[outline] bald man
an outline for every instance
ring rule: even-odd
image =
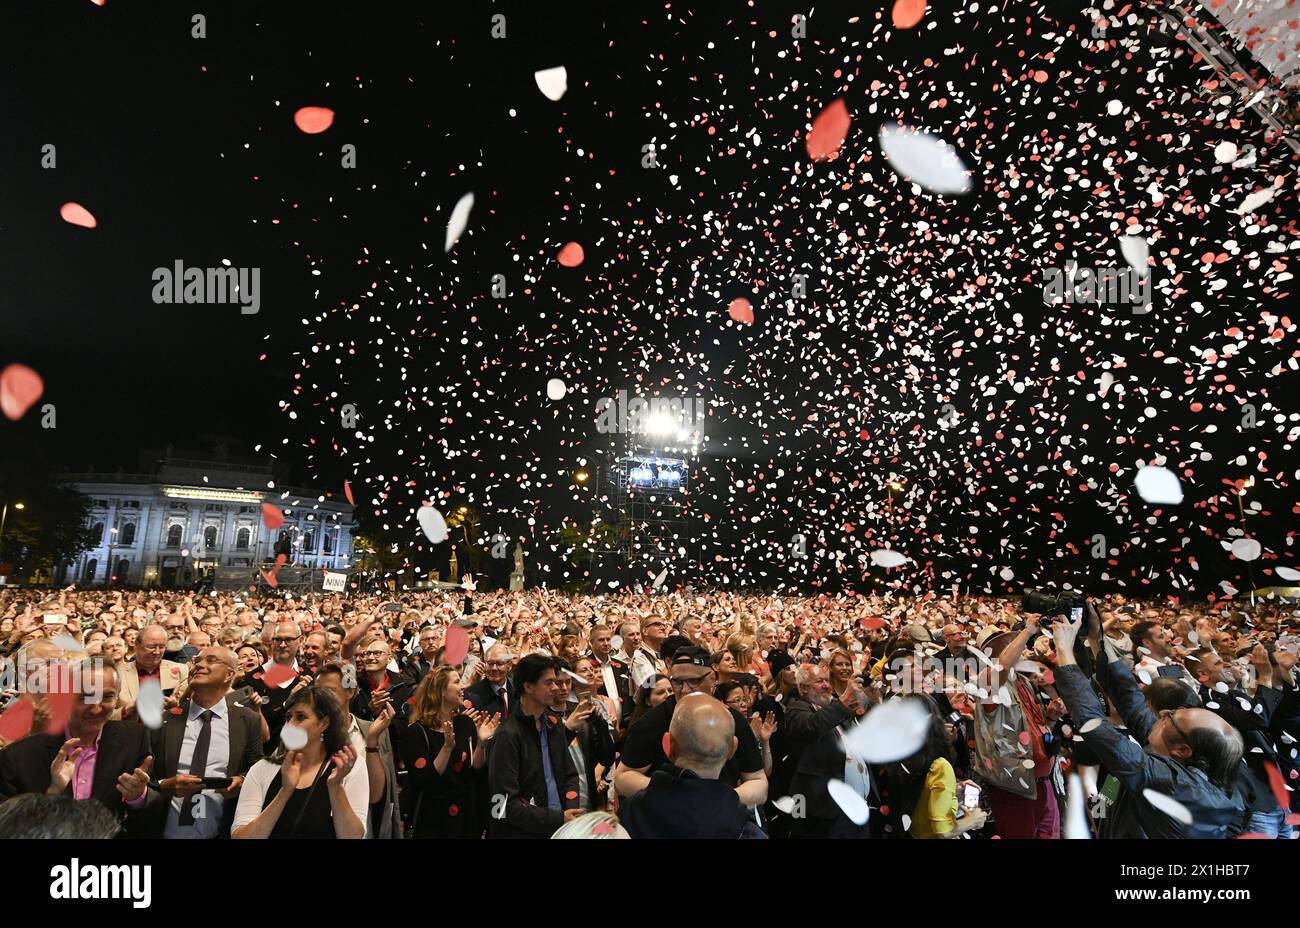
[[[763,837],[735,790],[719,780],[721,770],[738,746],[733,715],[721,702],[703,693],[692,693],[679,699],[671,720],[666,751],[670,764],[654,773],[646,789],[622,800],[619,813],[622,824],[633,838],[720,838]]]
[[[164,712],[162,726],[150,734],[154,761],[150,794],[148,834],[153,837],[207,839],[228,837],[240,787],[248,770],[262,757],[262,720],[260,714],[229,699],[231,684],[239,670],[235,653],[225,647],[206,646],[194,657],[188,700],[175,712]]]

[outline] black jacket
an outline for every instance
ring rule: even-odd
[[[1202,704],[1234,727],[1242,735],[1244,768],[1238,776],[1238,785],[1248,812],[1273,812],[1279,807],[1270,787],[1266,764],[1277,762],[1277,755],[1270,728],[1274,714],[1283,701],[1284,694],[1281,689],[1260,685],[1253,699],[1243,688],[1237,687],[1223,693],[1201,686],[1198,691]]]
[[[142,813],[141,833],[149,837],[162,837],[171,800],[160,788],[161,781],[186,771],[178,769],[188,718],[188,701],[180,706],[181,713],[164,712],[162,726],[148,735],[154,760],[151,775],[149,807]],[[230,754],[226,776],[246,776],[249,769],[263,757],[261,738],[261,718],[258,712],[235,703],[235,695],[226,696],[229,709],[229,738]],[[238,800],[237,796],[224,800],[220,837],[228,837]]]
[[[1057,668],[1054,683],[1076,726],[1074,730],[1094,752],[1108,772],[1124,787],[1106,820],[1103,836],[1121,838],[1223,838],[1231,836],[1240,825],[1245,812],[1240,799],[1211,783],[1205,773],[1174,758],[1150,753],[1143,749],[1156,718],[1147,705],[1130,670],[1122,662],[1100,662],[1101,682],[1126,726],[1128,734],[1121,734],[1107,719],[1107,715],[1082,670],[1073,664]],[[1193,824],[1186,826],[1151,804],[1142,792],[1149,789],[1174,799],[1191,813]]]
[[[534,717],[514,712],[501,726],[493,741],[488,760],[492,826],[491,836],[504,838],[549,837],[564,821],[563,811],[549,808],[541,750],[541,736]],[[547,726],[549,750],[554,780],[563,809],[577,808],[578,773],[568,750],[563,722],[557,714],[547,710],[542,713],[543,724]]]
[[[596,666],[595,671],[599,684],[599,692],[607,697],[620,699],[620,723],[624,725],[634,709],[634,696],[631,677],[631,672],[628,664],[616,658],[611,655],[609,663],[615,679],[616,693],[609,693],[604,683],[603,666],[592,654],[591,659]]]
[[[130,817],[137,821],[145,809],[134,812],[128,809],[116,787],[119,776],[134,771],[152,753],[147,730],[137,722],[123,721],[108,721],[104,725],[100,738],[90,798],[98,801],[120,818]],[[0,801],[25,793],[44,793],[50,785],[50,766],[65,740],[62,733],[56,734],[39,733],[30,735],[0,750]],[[72,788],[70,784],[64,795],[72,796]]]
[[[512,714],[516,704],[517,696],[514,686],[510,683],[506,684],[508,702],[508,710],[497,691],[497,686],[484,678],[475,682],[465,689],[463,693],[464,699],[470,702],[474,710],[485,711],[490,715],[495,714],[502,714],[504,720]]]
[[[806,805],[805,813],[796,824],[794,835],[828,837],[834,828],[834,835],[846,835],[861,827],[861,835],[866,836],[865,826],[854,826],[830,795],[827,785],[831,779],[844,780],[846,758],[837,729],[842,724],[855,718],[855,713],[839,699],[833,699],[823,708],[817,709],[807,700],[795,696],[788,701],[785,711],[785,724],[787,736],[794,749],[787,763],[792,763],[794,771],[789,783],[789,796],[802,797]]]
[[[670,765],[653,772],[647,788],[632,796],[622,799],[619,809],[620,822],[632,838],[733,839],[744,837],[763,837],[734,789],[716,779],[702,779],[693,772]]]

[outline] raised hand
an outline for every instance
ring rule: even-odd
[[[341,788],[344,780],[355,764],[358,755],[355,749],[350,744],[330,757],[330,762],[334,768],[329,775],[327,781],[328,787],[336,789]]]
[[[56,754],[50,766],[50,785],[47,791],[48,795],[58,795],[64,792],[71,782],[75,772],[75,763],[82,750],[81,742],[76,737],[64,743]]]
[[[494,737],[499,726],[502,720],[501,715],[497,713],[487,717],[485,713],[480,713],[480,717],[475,720],[477,726],[476,731],[479,742],[485,742],[490,740]]]
[[[302,751],[287,751],[281,766],[283,786],[284,789],[295,789],[299,786],[304,767],[304,757]]]
[[[127,802],[137,800],[145,793],[150,779],[149,772],[153,764],[153,758],[151,754],[134,771],[121,774],[118,779],[116,785],[119,792]]]

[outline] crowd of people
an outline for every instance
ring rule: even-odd
[[[550,591],[478,592],[468,577],[463,592],[250,595],[88,589],[0,591],[0,836],[61,836],[73,833],[178,838],[435,838],[590,837],[811,838],[1292,837],[1296,818],[1300,692],[1295,675],[1297,614],[1285,605],[1133,600],[1115,594],[1036,614],[1018,599],[954,595],[815,597],[717,591],[575,596]]]

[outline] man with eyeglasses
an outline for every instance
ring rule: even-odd
[[[667,672],[665,663],[660,655],[663,642],[668,636],[671,627],[666,619],[656,614],[644,619],[641,624],[641,644],[632,655],[631,674],[634,687],[638,688],[653,684],[655,677]]]
[[[1091,748],[1104,768],[1124,786],[1106,818],[1105,838],[1226,838],[1239,831],[1245,812],[1236,783],[1243,752],[1243,738],[1232,726],[1208,709],[1184,708],[1153,713],[1147,705],[1131,671],[1122,664],[1107,661],[1100,648],[1100,620],[1089,603],[1086,618],[1090,628],[1089,647],[1099,662],[1099,677],[1127,728],[1127,735],[1118,731],[1111,723],[1074,656],[1075,641],[1084,620],[1077,623],[1059,620],[1052,625],[1057,664],[1055,686],[1069,709],[1075,732]],[[1151,801],[1154,794],[1172,800],[1190,816],[1190,822],[1169,813],[1159,799]]]
[[[622,758],[616,768],[615,783],[618,794],[625,797],[635,795],[647,787],[654,772],[670,763],[663,747],[664,737],[670,730],[673,714],[680,699],[692,693],[711,694],[716,681],[708,650],[698,647],[682,647],[675,652],[669,674],[673,695],[658,706],[647,711],[629,730],[624,742]],[[736,751],[724,764],[718,779],[734,789],[746,807],[753,809],[766,802],[768,786],[761,751],[748,720],[734,709],[729,709],[735,725],[734,732],[738,742]]]
[[[514,655],[506,645],[498,644],[489,648],[484,660],[484,678],[475,682],[463,691],[464,699],[471,703],[472,709],[492,715],[500,713],[503,720],[509,717],[510,712],[514,709],[517,698],[510,672],[514,665]]]
[[[298,625],[292,621],[278,622],[273,628],[270,644],[271,658],[262,667],[261,674],[256,674],[250,684],[262,699],[261,710],[267,722],[269,734],[269,744],[276,744],[284,721],[284,705],[298,683],[302,682],[304,670],[297,660],[303,637]],[[267,684],[264,679],[267,674],[272,674],[273,680],[273,684]]]
[[[189,665],[164,659],[168,634],[161,625],[150,625],[141,632],[136,641],[134,662],[119,665],[119,709],[114,712],[112,718],[118,720],[132,717],[141,682],[151,679],[157,681],[165,696],[170,696],[175,689],[187,679]]]

